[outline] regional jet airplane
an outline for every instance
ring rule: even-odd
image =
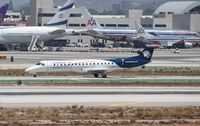
[[[74,0],[70,0],[65,3],[65,4],[59,11],[50,21],[47,25],[49,26],[36,27],[38,26],[16,27],[1,29],[0,32],[0,44],[15,43],[31,43],[29,47],[30,51],[37,42],[47,41],[50,40],[61,37],[65,37],[64,36],[73,34],[74,30],[72,29],[64,29],[59,27],[62,25],[66,25],[67,23],[67,21],[65,17],[64,17],[68,11],[69,10],[73,7],[74,3]],[[54,27],[49,27],[52,26]]]
[[[153,54],[154,48],[151,48],[147,47],[141,52],[140,52],[138,56],[125,58],[119,58],[103,60],[95,59],[91,59],[75,60],[71,60],[61,61],[57,60],[51,61],[42,61],[33,66],[30,67],[25,70],[27,72],[34,75],[35,78],[37,76],[35,75],[39,72],[69,72],[88,73],[93,74],[95,78],[99,77],[100,74],[102,76],[100,77],[106,78],[107,76],[106,72],[113,71],[124,69],[129,69],[135,67],[142,66],[150,62]]]

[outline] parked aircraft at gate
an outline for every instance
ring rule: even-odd
[[[52,19],[48,24],[48,26],[37,27],[37,26],[18,27],[6,28],[0,30],[0,44],[15,43],[31,43],[31,45],[33,45],[37,42],[46,41],[61,37],[65,37],[64,36],[73,34],[74,30],[72,29],[66,29],[60,28],[60,26],[68,24],[67,23],[66,17],[64,17],[67,13],[73,6],[74,4],[74,0],[70,0],[65,3],[65,4],[59,11]]]
[[[183,43],[185,49],[186,48],[190,48],[194,45],[192,44],[200,43],[200,37],[193,36],[189,36],[185,35],[186,36],[176,35],[157,35],[159,36],[152,35],[146,32],[146,30],[137,22],[135,22],[138,35],[141,37],[142,36],[144,40],[146,40],[152,42],[162,43],[163,45],[164,46],[165,46],[165,42],[166,43],[170,42],[171,44],[172,45],[168,45],[166,44],[166,46],[173,46],[173,44]]]
[[[83,31],[83,34],[89,35],[94,37],[108,40],[115,41],[132,41],[136,39],[141,36],[137,36],[138,32],[137,30],[125,29],[112,29],[102,28],[101,26],[93,16],[84,8],[82,8],[83,18],[86,18],[87,22],[85,22],[86,24],[89,28],[89,30],[85,31]],[[189,31],[183,30],[146,30],[146,34],[147,32],[149,35],[149,40],[154,40],[156,39],[160,41],[172,40],[177,42],[184,39],[196,42],[196,41],[200,41],[200,35],[196,32]],[[153,37],[154,36],[156,37]]]

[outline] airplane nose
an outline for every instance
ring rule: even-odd
[[[30,67],[26,69],[25,72],[32,74],[35,74],[36,72],[36,71],[35,67]]]

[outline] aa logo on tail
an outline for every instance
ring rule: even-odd
[[[145,32],[146,31],[142,28],[141,27],[138,31],[138,33],[144,34]]]
[[[88,20],[87,26],[97,26],[96,20],[92,18]]]

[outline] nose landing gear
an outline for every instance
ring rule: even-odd
[[[107,78],[107,74],[103,74],[105,73],[101,74],[102,79],[103,78]],[[95,78],[98,78],[100,76],[98,75],[100,74],[96,73],[94,74],[93,74]]]

